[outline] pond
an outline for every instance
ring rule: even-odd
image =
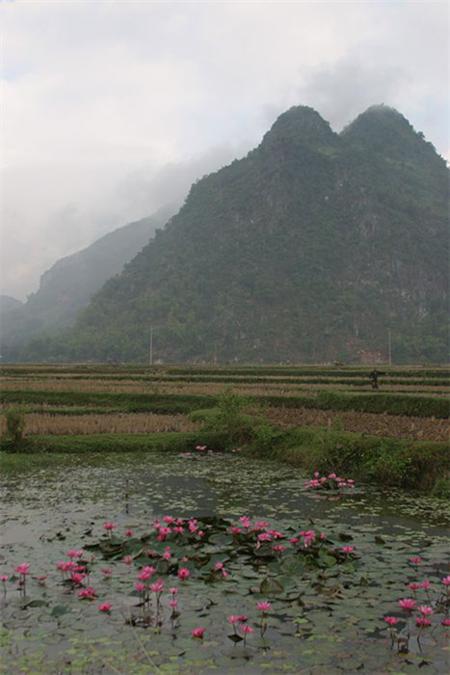
[[[448,588],[440,581],[449,574],[449,505],[441,500],[359,485],[353,490],[322,492],[305,489],[305,477],[298,470],[276,462],[218,453],[192,457],[161,453],[100,454],[3,457],[0,574],[10,576],[3,584],[1,644],[3,673],[146,673],[161,672],[204,673],[301,673],[404,672],[439,673],[448,671],[448,627],[443,626]],[[431,627],[416,628],[415,615],[398,606],[400,598],[411,598],[433,610]],[[78,584],[71,581],[71,572],[57,567],[60,560],[84,567]],[[30,572],[22,577],[14,568],[27,561]],[[154,590],[149,590],[142,569],[149,568]],[[96,590],[92,599],[79,597],[88,586]],[[398,619],[392,630],[383,619],[386,615]],[[196,627],[206,629],[200,639],[191,636]],[[424,582],[424,588],[411,590],[407,584]],[[187,579],[180,578],[179,569],[187,569]],[[178,525],[165,516],[183,519]]]

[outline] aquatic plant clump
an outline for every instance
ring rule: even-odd
[[[131,605],[124,596],[122,605],[127,607],[125,622],[132,626],[162,628],[165,624],[173,630],[182,610],[179,591],[186,596],[192,581],[208,584],[227,583],[234,579],[233,569],[244,566],[254,571],[248,591],[255,594],[276,597],[285,592],[285,586],[295,585],[295,574],[301,569],[322,569],[358,560],[354,547],[337,545],[323,532],[293,528],[281,531],[266,520],[253,520],[248,516],[242,516],[235,522],[220,517],[185,518],[166,515],[153,522],[151,529],[137,536],[129,528],[122,534],[118,534],[118,525],[110,520],[100,525],[104,533],[95,543],[66,551],[67,560],[57,561],[54,566],[59,575],[59,584],[82,601],[97,601],[99,614],[110,615],[118,605],[117,600],[111,602],[107,595],[98,590],[102,581],[116,577],[116,567],[128,566],[131,574],[125,596],[133,596],[137,600]],[[8,581],[15,581],[26,606],[35,601],[27,598],[26,578],[30,571],[30,563],[21,563],[14,568],[18,577],[1,576],[5,595]],[[266,634],[272,602],[265,598],[255,602],[255,621],[261,637]],[[236,614],[236,620],[226,619],[235,628],[231,640],[245,642],[255,630],[247,623],[248,617],[242,614]],[[292,568],[291,579],[286,578],[283,585],[277,578],[281,559],[288,570]],[[192,630],[192,637],[203,638],[206,629],[198,627]],[[107,559],[112,566],[106,568],[101,561]]]
[[[94,543],[67,550],[65,560],[57,561],[54,566],[59,575],[56,582],[82,603],[96,604],[97,616],[109,617],[119,611],[127,625],[172,634],[187,632],[181,617],[190,595],[196,596],[199,582],[207,585],[234,582],[235,570],[239,570],[238,583],[242,585],[248,577],[247,592],[255,597],[252,616],[242,612],[237,604],[235,613],[223,616],[224,630],[231,626],[232,632],[226,635],[233,644],[242,643],[244,649],[257,632],[263,648],[267,647],[267,633],[270,626],[273,604],[282,599],[300,600],[297,575],[306,569],[319,571],[318,579],[331,567],[343,565],[347,572],[357,573],[359,556],[354,545],[337,545],[328,535],[315,529],[301,529],[292,527],[282,530],[267,520],[257,520],[245,515],[234,521],[218,517],[199,517],[181,518],[168,514],[153,522],[151,528],[138,536],[129,528],[119,534],[117,524],[109,520],[100,525],[104,533]],[[450,575],[442,578],[438,586],[427,579],[406,583],[412,597],[399,598],[395,611],[382,618],[390,635],[391,647],[395,645],[399,653],[409,652],[411,639],[415,638],[421,650],[421,639],[425,632],[440,627],[446,631],[450,626]],[[44,599],[28,597],[27,580],[32,571],[30,562],[21,562],[15,566],[13,575],[0,574],[5,599],[11,586],[20,593],[22,609],[48,604]],[[103,582],[118,577],[125,566],[129,571],[125,589],[122,576],[121,594],[111,598]],[[190,638],[202,641],[208,637],[206,626],[189,627]],[[418,570],[424,561],[420,556],[409,557],[410,566]],[[31,577],[41,586],[47,586],[48,575]],[[58,605],[51,610],[53,615],[67,611]],[[340,480],[333,474],[328,481]],[[108,560],[111,566],[105,567],[103,560]],[[247,567],[250,574],[241,571]],[[284,576],[279,578],[281,568]]]
[[[351,489],[355,488],[355,481],[352,479],[344,478],[339,476],[335,473],[330,473],[330,474],[321,476],[317,470],[312,479],[306,481],[304,486],[306,489],[321,490],[338,490]]]
[[[397,609],[399,615],[387,615],[382,618],[389,628],[391,640],[391,648],[395,646],[400,653],[407,653],[410,649],[410,641],[415,639],[422,650],[421,641],[425,632],[430,629],[431,633],[441,626],[445,629],[450,628],[450,576],[446,575],[436,584],[427,579],[407,583],[408,592],[412,592],[413,597],[400,598],[397,603]],[[417,566],[421,565],[423,561],[419,555],[408,559],[411,565]]]

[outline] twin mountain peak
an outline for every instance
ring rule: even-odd
[[[52,357],[141,360],[147,355],[149,326],[154,326],[155,356],[164,361],[228,361],[267,362],[384,359],[389,331],[396,361],[445,361],[448,290],[448,199],[449,175],[446,163],[399,112],[382,104],[367,109],[339,134],[311,107],[297,106],[280,115],[255,151],[195,183],[182,207],[130,263],[98,291],[66,335],[40,343],[33,357]]]

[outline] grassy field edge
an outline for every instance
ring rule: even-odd
[[[251,455],[272,458],[300,467],[312,474],[315,470],[326,473],[332,471],[348,476],[382,485],[417,490],[443,497],[450,498],[450,443],[439,442],[417,441],[384,437],[371,436],[364,434],[309,427],[300,427],[283,432],[274,430],[272,438],[264,444],[253,443],[250,449]]]
[[[223,434],[211,432],[165,432],[141,434],[110,434],[56,435],[35,435],[25,437],[22,443],[15,446],[6,438],[0,439],[0,451],[11,453],[37,453],[41,452],[52,453],[69,453],[106,452],[155,451],[166,451],[179,452],[192,451],[198,443],[221,451],[227,444]]]

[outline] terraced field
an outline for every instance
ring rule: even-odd
[[[443,368],[415,368],[409,367],[380,369],[379,390],[373,391],[369,377],[370,369],[333,367],[251,367],[145,368],[82,365],[78,366],[4,366],[1,371],[2,406],[20,405],[26,414],[26,434],[145,433],[165,431],[190,431],[198,428],[186,416],[194,410],[215,406],[217,397],[226,389],[246,398],[248,405],[264,408],[264,413],[271,422],[284,428],[296,426],[337,427],[345,431],[397,438],[437,441],[448,441],[450,428],[448,423],[450,382],[450,372]],[[5,419],[2,424],[2,433],[7,429]]]

